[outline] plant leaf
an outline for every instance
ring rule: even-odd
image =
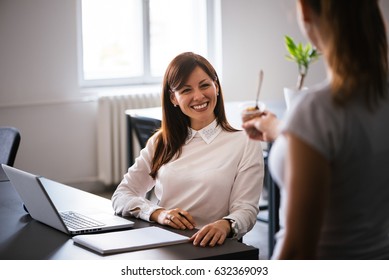
[[[299,75],[302,77],[300,86],[301,88],[304,78],[307,74],[310,63],[311,63],[317,60],[320,54],[317,51],[309,42],[305,46],[301,43],[296,44],[292,38],[286,35],[285,34],[284,39],[285,46],[288,52],[288,54],[284,56],[287,60],[296,62],[298,66]]]

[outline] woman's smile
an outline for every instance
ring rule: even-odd
[[[208,108],[209,102],[204,102],[206,103],[202,103],[197,105],[192,105],[191,108],[192,108],[196,111],[200,112],[204,111]]]

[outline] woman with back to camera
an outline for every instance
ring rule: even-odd
[[[286,259],[389,259],[389,131],[388,50],[385,26],[377,0],[297,0],[297,6],[301,29],[324,56],[328,77],[327,81],[311,88],[309,92],[299,98],[281,123],[272,113],[267,112],[261,117],[244,123],[243,127],[252,139],[273,141],[276,137],[270,156],[270,168],[273,176],[281,188],[281,229],[277,236],[277,241],[273,258]]]
[[[244,131],[239,131],[230,126],[225,115],[222,91],[218,76],[211,64],[202,56],[189,52],[178,55],[169,65],[164,76],[162,92],[162,128],[152,136],[132,167],[127,172],[112,197],[113,205],[116,213],[126,216],[130,215],[147,221],[151,221],[177,229],[199,229],[191,238],[194,245],[205,246],[222,245],[227,237],[240,238],[254,226],[258,212],[258,205],[263,183],[263,157],[252,156],[257,153],[262,154],[261,146],[246,137]],[[158,203],[153,203],[145,198],[146,193],[154,187]]]

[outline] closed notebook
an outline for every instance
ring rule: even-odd
[[[109,254],[147,249],[176,244],[189,242],[189,237],[182,235],[157,227],[148,227],[128,230],[105,233],[81,235],[75,236],[72,238],[75,243],[90,249],[102,255]]]

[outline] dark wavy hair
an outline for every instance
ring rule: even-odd
[[[344,104],[350,99],[356,95],[362,95],[366,102],[366,105],[371,109],[377,106],[380,100],[388,97],[388,45],[385,24],[379,7],[378,0],[301,0],[306,2],[323,20],[328,38],[326,37],[329,50],[326,56],[328,64],[331,69],[333,74],[332,85],[334,96],[334,100],[339,104]]]
[[[233,132],[237,131],[227,121],[225,113],[222,89],[219,80],[218,76],[213,66],[203,57],[197,54],[190,52],[185,52],[175,57],[168,66],[163,79],[163,84],[161,97],[162,99],[162,126],[155,138],[155,152],[153,156],[152,161],[150,176],[155,179],[161,166],[167,163],[175,157],[179,157],[188,134],[188,129],[190,125],[190,118],[184,114],[179,107],[174,107],[171,101],[170,96],[172,92],[179,90],[185,85],[189,77],[196,67],[200,67],[217,85],[219,89],[219,93],[214,111],[218,125],[220,125],[223,130]]]

